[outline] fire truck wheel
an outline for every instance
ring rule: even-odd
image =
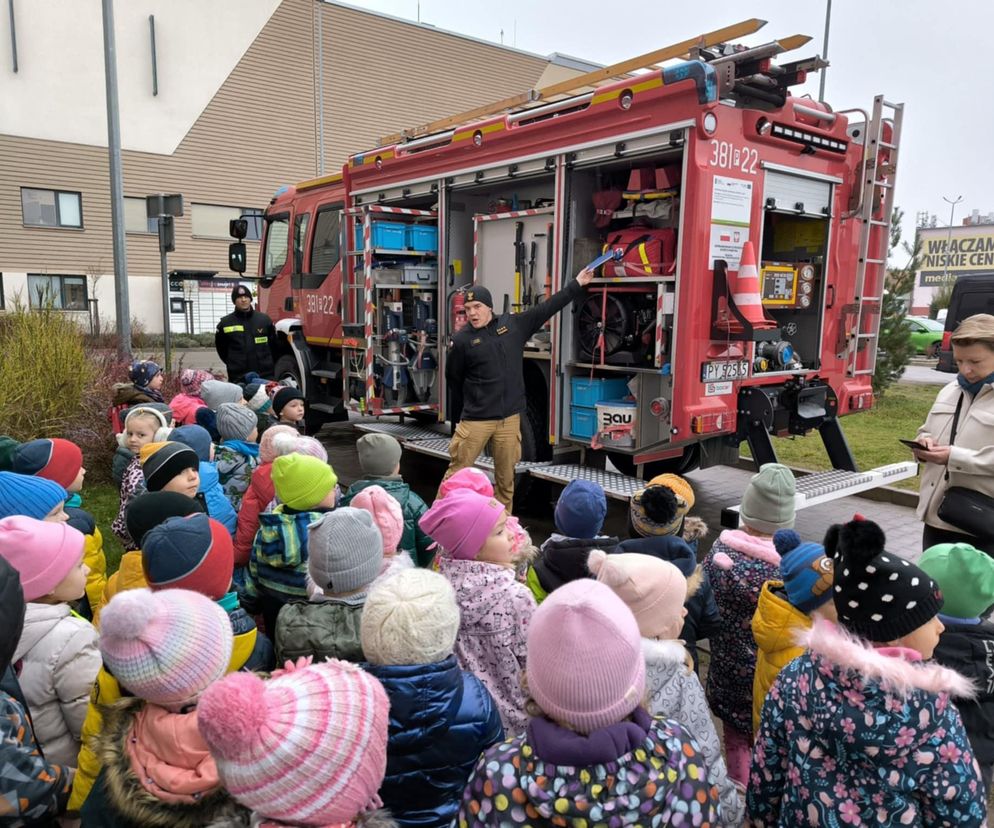
[[[679,457],[644,464],[642,479],[649,480],[658,475],[667,473],[676,474],[684,474],[697,468],[700,463],[700,452],[698,444],[694,444],[685,448],[683,455]],[[629,476],[635,476],[636,468],[631,455],[614,452],[609,452],[608,456],[615,468],[622,474]]]

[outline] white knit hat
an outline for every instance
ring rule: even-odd
[[[369,662],[379,665],[405,665],[428,664],[444,660],[452,653],[459,627],[460,616],[453,589],[445,577],[427,569],[415,568],[401,571],[377,583],[367,596],[360,625],[360,638],[363,652]]]

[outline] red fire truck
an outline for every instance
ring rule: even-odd
[[[764,21],[749,20],[614,66],[383,139],[376,148],[351,156],[341,173],[281,188],[266,211],[260,270],[262,308],[276,320],[283,351],[277,371],[301,385],[313,423],[354,413],[409,416],[422,424],[450,418],[444,374],[447,338],[461,323],[462,290],[472,282],[489,287],[498,310],[520,311],[549,296],[603,250],[613,254],[582,298],[530,342],[524,361],[529,409],[522,419],[524,460],[551,468],[569,451],[590,467],[606,452],[622,474],[642,476],[730,462],[746,440],[757,463],[776,459],[770,437],[819,431],[835,470],[857,471],[837,418],[869,409],[903,106],[877,96],[869,109],[838,110],[789,90],[825,64],[819,57],[777,64],[773,58],[810,40],[802,35],[747,48],[729,42],[758,30]],[[395,422],[382,425],[428,453],[445,454],[442,430]]]

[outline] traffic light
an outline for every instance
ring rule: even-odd
[[[229,235],[239,241],[243,240],[246,236],[248,231],[248,221],[242,217],[238,219],[231,219],[229,222]]]
[[[240,274],[245,272],[247,260],[246,245],[241,242],[235,242],[229,245],[229,269],[234,272]]]

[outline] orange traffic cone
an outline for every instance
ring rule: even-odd
[[[776,328],[777,324],[766,316],[761,300],[759,278],[754,249],[752,243],[748,241],[743,244],[741,259],[737,273],[727,275],[729,292],[738,309],[755,330],[767,330]],[[726,310],[721,315],[716,325],[734,333],[742,332],[742,324]]]

